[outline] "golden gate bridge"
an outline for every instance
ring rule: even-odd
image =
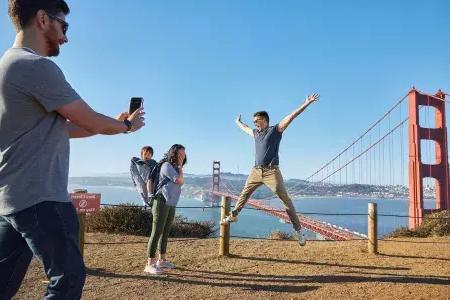
[[[407,94],[398,101],[366,130],[345,148],[300,183],[287,189],[293,199],[299,196],[308,196],[315,187],[333,187],[335,191],[340,189],[339,196],[356,196],[345,191],[350,186],[381,186],[388,187],[367,195],[373,198],[392,198],[404,196],[398,192],[409,187],[409,228],[413,229],[420,225],[425,215],[431,212],[450,209],[448,151],[445,107],[448,102],[445,98],[446,94],[440,91],[433,95],[421,92],[413,87]],[[337,240],[346,240],[366,238],[366,235],[335,225],[299,214],[299,220],[304,227],[328,239]],[[211,196],[225,196],[235,201],[238,199],[238,193],[220,175],[220,162],[215,161],[213,165]],[[247,205],[270,215],[277,217],[286,222],[290,222],[287,213],[267,204],[267,200],[275,198],[271,196],[261,199],[249,199]],[[431,191],[435,194],[435,207],[424,208],[424,193]],[[298,190],[298,187],[306,182],[306,186]]]

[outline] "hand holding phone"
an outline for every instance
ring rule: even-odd
[[[145,125],[144,121],[146,121],[144,117],[145,113],[143,109],[143,98],[139,97],[131,97],[129,107],[129,112],[124,112],[117,116],[116,119],[124,122],[128,129],[127,129],[126,133],[133,132],[138,130]]]
[[[129,113],[130,115],[138,109],[142,107],[143,107],[143,105],[144,99],[141,97],[132,97],[130,101],[129,109]]]

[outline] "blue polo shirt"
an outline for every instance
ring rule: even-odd
[[[259,131],[255,128],[253,131],[255,142],[255,166],[272,166],[279,165],[279,157],[278,155],[280,142],[282,137],[282,133],[277,130],[278,124],[274,126],[270,126],[263,130]]]

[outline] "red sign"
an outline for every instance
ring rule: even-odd
[[[81,213],[93,213],[100,210],[100,204],[101,194],[85,193],[72,193],[70,194],[74,207],[75,207],[78,214]]]

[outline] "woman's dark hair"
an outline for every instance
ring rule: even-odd
[[[143,154],[146,152],[150,152],[150,153],[153,157],[154,152],[153,148],[150,146],[145,146],[141,148],[141,150],[140,155],[141,153],[141,158],[143,158]]]
[[[63,13],[65,15],[69,14],[70,10],[67,4],[64,0],[8,0],[8,13],[14,25],[18,31],[23,29],[27,27],[30,22],[35,16],[39,10],[43,10],[50,14],[55,15],[59,13]]]
[[[267,122],[268,124],[269,122],[269,116],[267,112],[265,111],[257,111],[259,112],[255,112],[253,116],[254,117],[260,117],[264,118]]]
[[[161,161],[161,163],[166,162],[170,163],[171,164],[175,167],[178,167],[178,151],[186,148],[182,145],[178,144],[173,144],[175,145],[172,145],[168,152],[164,155],[164,157]],[[187,156],[186,156],[183,162],[183,167],[187,162]]]

